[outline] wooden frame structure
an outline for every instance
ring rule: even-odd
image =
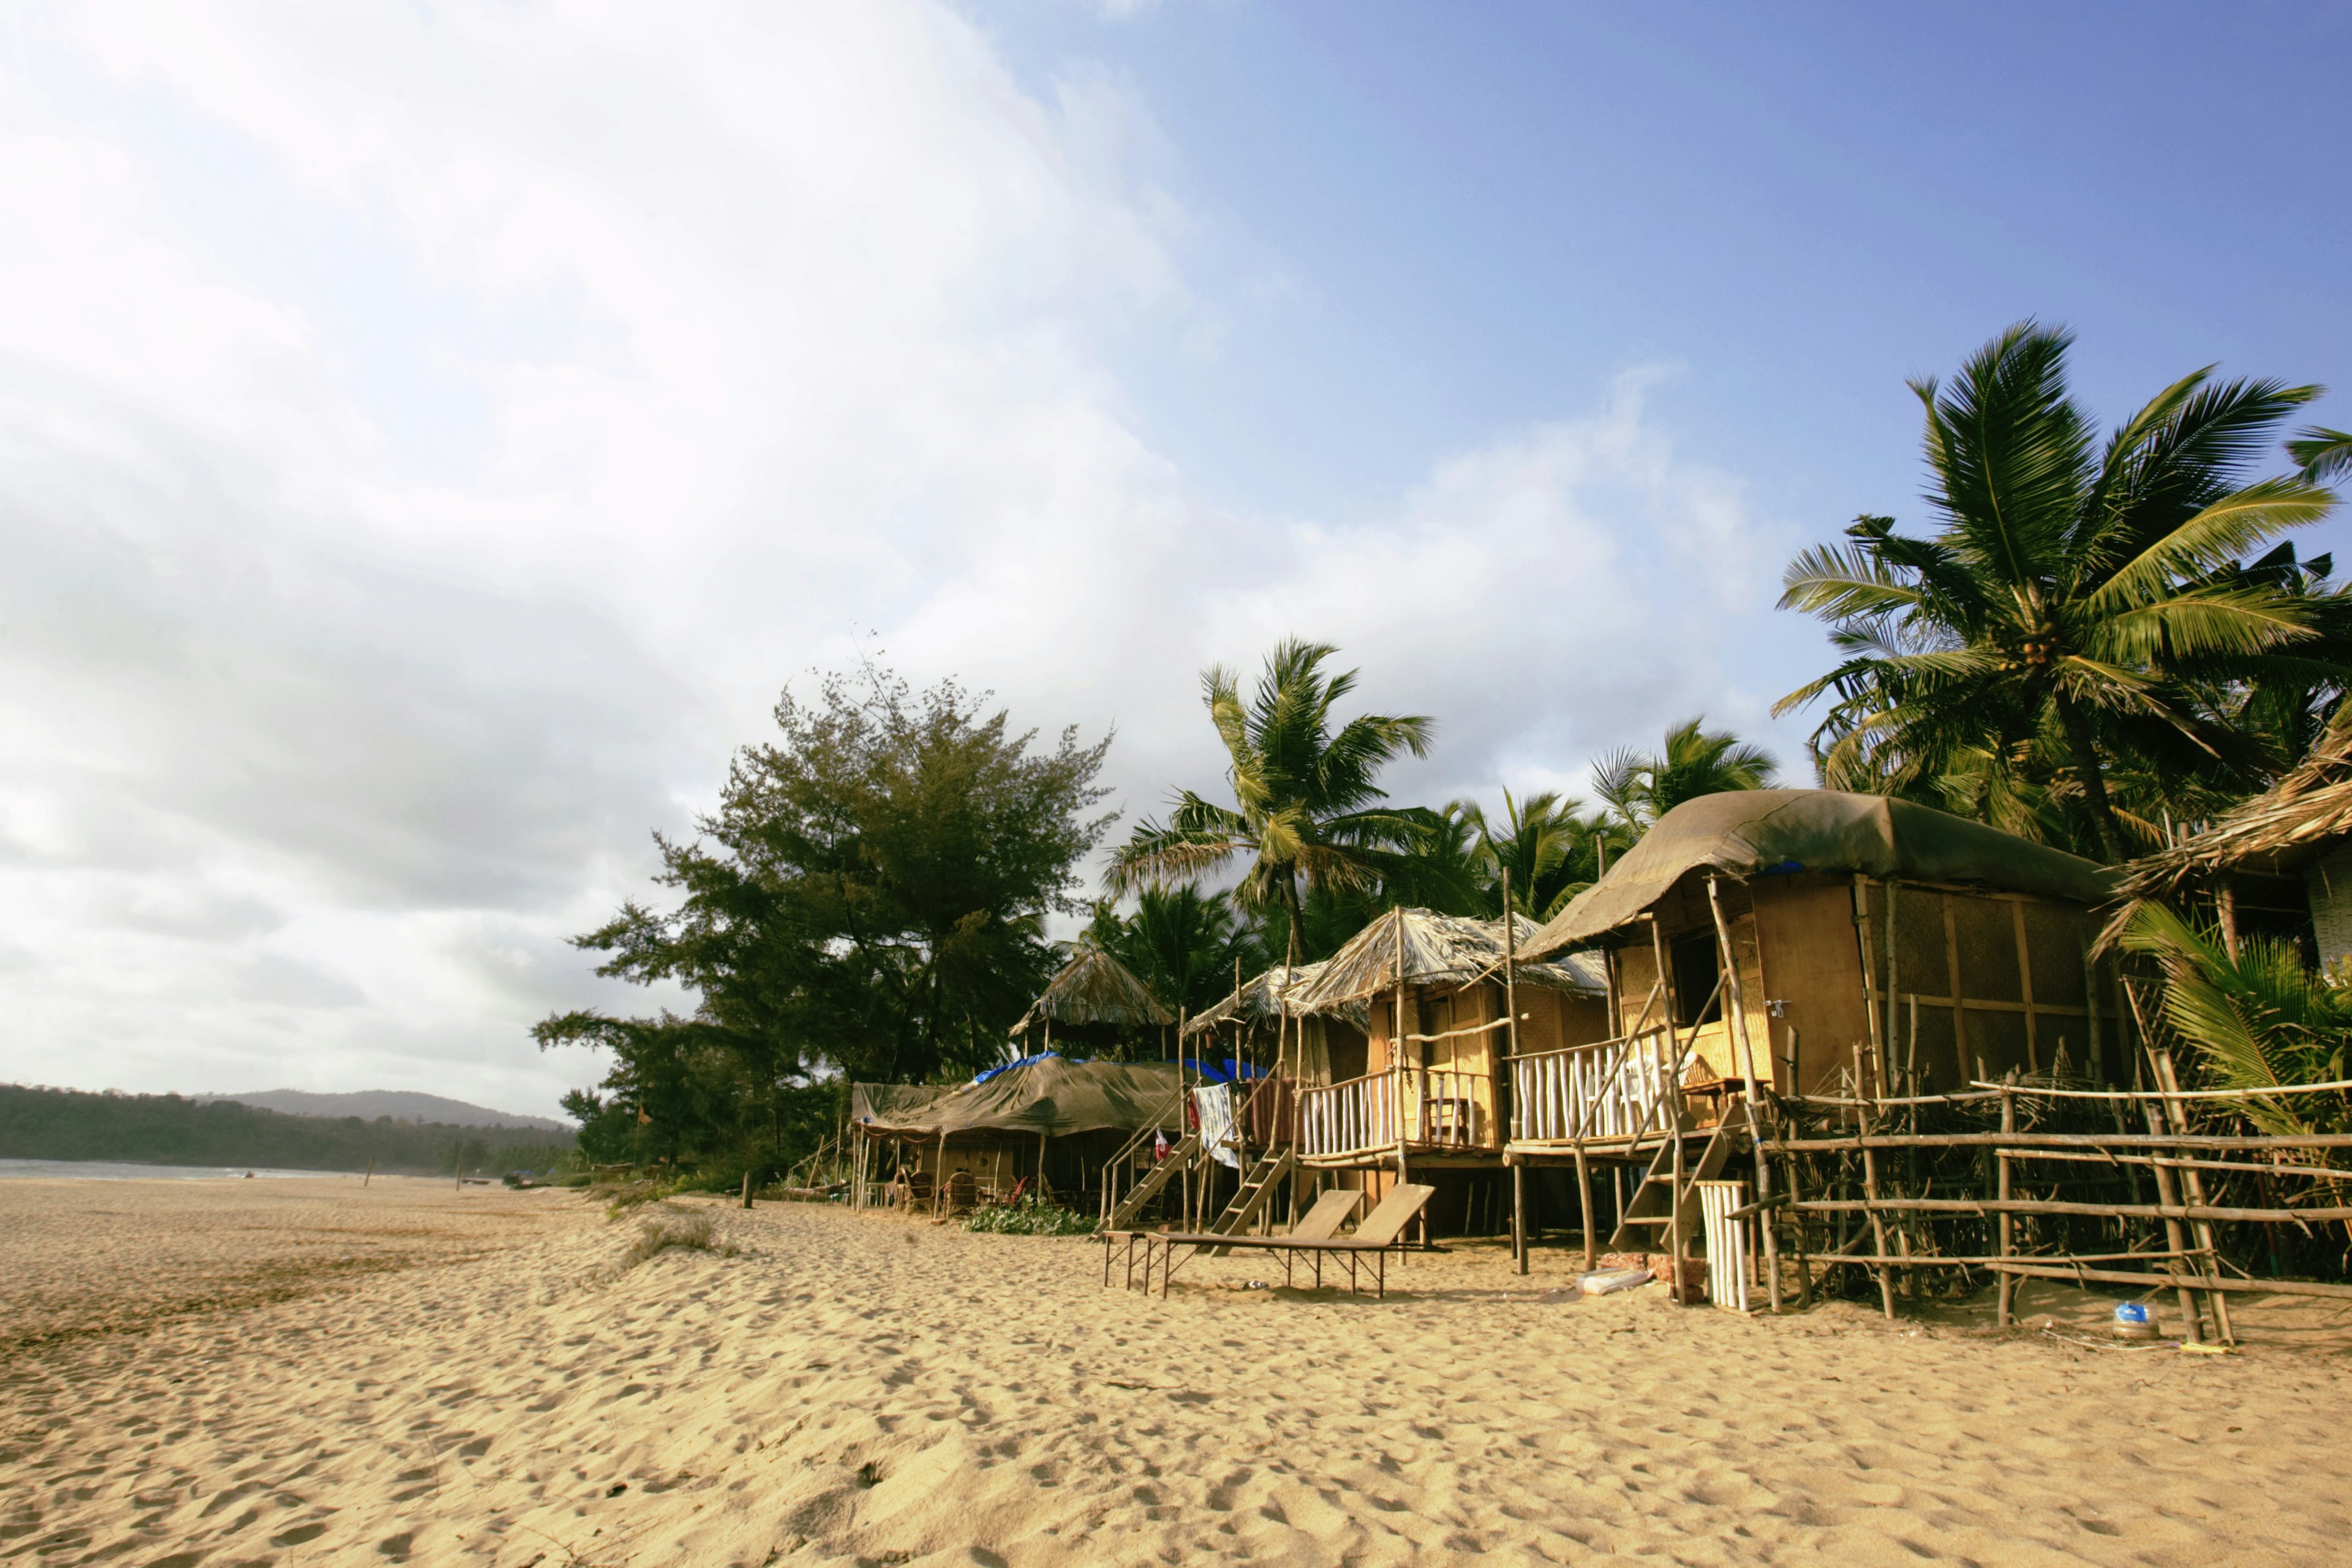
[[[1698,1222],[1695,1186],[1743,1162],[1753,1167],[1759,1202],[1772,1198],[1770,1168],[1754,1158],[1785,1100],[1811,1094],[1901,1096],[2005,1072],[2035,1073],[2064,1066],[2109,1082],[2119,1061],[2105,1023],[2120,1006],[2113,968],[2092,956],[2111,879],[2091,864],[1912,804],[1822,791],[1770,790],[1706,797],[1681,806],[1528,944],[1539,955],[1581,942],[1607,955],[1614,1012],[1607,1039],[1513,1053],[1513,1125],[1503,1156],[1513,1171],[1515,1264],[1524,1273],[1532,1236],[1527,1173],[1572,1167],[1577,1218],[1588,1260],[1597,1260],[1602,1208],[1612,1215],[1613,1246],[1682,1254]],[[1762,1245],[1777,1306],[1777,1244],[1768,1226]],[[1610,1203],[1596,1201],[1594,1166],[1610,1174]]]

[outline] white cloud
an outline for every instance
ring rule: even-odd
[[[1757,531],[1736,484],[1675,455],[1627,377],[1592,419],[1517,431],[1444,461],[1387,516],[1349,522],[1259,518],[1207,502],[1137,437],[1100,345],[1145,321],[1181,346],[1232,304],[1193,296],[1181,265],[1189,223],[1142,172],[1171,156],[1129,87],[1079,69],[1041,98],[1022,93],[970,25],[918,0],[668,12],[592,4],[316,9],[104,4],[18,19],[0,88],[0,291],[28,307],[0,313],[0,970],[12,1007],[10,1077],[133,1088],[421,1087],[535,1111],[591,1066],[535,1057],[524,1030],[551,1006],[640,1001],[596,980],[563,941],[644,887],[652,826],[681,827],[790,677],[879,643],[908,674],[993,687],[1024,723],[1119,725],[1115,779],[1147,811],[1172,783],[1214,781],[1195,674],[1294,631],[1342,643],[1378,702],[1443,715],[1446,746],[1402,782],[1433,795],[1547,776],[1715,689],[1728,627],[1756,606]]]

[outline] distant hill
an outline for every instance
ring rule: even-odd
[[[343,1171],[377,1170],[496,1174],[517,1168],[545,1172],[565,1163],[575,1149],[572,1133],[536,1127],[464,1125],[350,1115],[338,1117],[290,1114],[221,1098],[204,1102],[174,1095],[152,1096],[101,1093],[0,1084],[0,1158],[118,1161],[154,1163]],[[430,1100],[432,1096],[384,1097]]]
[[[402,1121],[459,1126],[506,1126],[572,1133],[572,1124],[546,1118],[500,1111],[427,1093],[387,1090],[321,1093],[285,1089],[251,1092],[189,1096],[198,1102],[224,1100],[295,1115],[362,1118],[370,1121],[387,1116]]]

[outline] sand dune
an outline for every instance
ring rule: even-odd
[[[1099,1288],[1099,1253],[1087,1242],[989,1237],[807,1206],[716,1211],[740,1258],[670,1252],[616,1274],[633,1228],[568,1195],[327,1181],[271,1184],[13,1184],[0,1193],[0,1277],[11,1318],[42,1325],[8,1350],[0,1426],[0,1556],[29,1563],[1002,1563],[1572,1562],[1618,1552],[1678,1563],[2313,1563],[2343,1559],[2344,1332],[2321,1314],[2252,1324],[2270,1342],[2227,1359],[2081,1345],[2059,1336],[2096,1309],[2063,1291],[2030,1299],[2060,1313],[2059,1331],[2000,1339],[1948,1325],[1887,1325],[1843,1305],[1772,1323],[1661,1304],[1654,1291],[1595,1301],[1546,1300],[1570,1261],[1543,1257],[1526,1280],[1485,1247],[1412,1260],[1388,1302],[1244,1288],[1264,1260],[1202,1260],[1165,1302]]]

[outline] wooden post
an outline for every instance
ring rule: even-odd
[[[373,1171],[375,1161],[372,1155],[369,1160],[366,1172],[363,1175],[362,1188],[367,1187],[372,1181]]]
[[[2032,956],[2024,914],[2024,900],[2011,900],[2013,934],[2020,973],[2021,995],[2024,1010],[2024,1024],[2030,1058],[2038,1058],[2038,1020],[2032,973]]]
[[[2011,1326],[2019,1276],[2002,1271],[1998,1285],[1997,1327],[2005,1329]],[[2005,1206],[2011,1197],[2012,1169],[2007,1148],[1996,1148],[1998,1198]],[[1998,1217],[1999,1252],[2004,1260],[2013,1258],[2014,1215],[2004,1206]],[[2000,1089],[2000,1132],[2012,1135],[2017,1131],[2013,1090],[2007,1079]],[[2008,1079],[2014,1079],[2013,1068]]]
[[[1511,1167],[1513,1190],[1512,1240],[1515,1268],[1518,1274],[1524,1276],[1530,1271],[1525,1216],[1526,1207],[1525,1168],[1524,1162],[1513,1161]]]
[[[1395,994],[1391,1047],[1392,1093],[1392,1112],[1396,1124],[1396,1161],[1399,1184],[1409,1182],[1404,1113],[1404,1093],[1403,1054],[1405,1047],[1404,1004],[1406,959],[1402,907],[1392,908],[1394,929]]]
[[[1853,919],[1857,935],[1864,984],[1867,1033],[1872,1055],[1883,1061],[1883,1038],[1876,963],[1868,923],[1867,898],[1868,878],[1857,871],[1853,883]],[[1860,1058],[1857,1052],[1857,1075],[1860,1071]],[[1886,999],[1891,1011],[1891,995]]]
[[[1885,928],[1886,979],[1885,1013],[1889,1037],[1888,1060],[1902,1059],[1904,1096],[1915,1095],[1918,1090],[1911,1087],[1913,1060],[1916,1047],[1916,1018],[1907,1048],[1899,1054],[1895,1048],[1897,1029],[1898,962],[1896,912],[1898,882],[1892,875],[1885,880]]]
[[[745,1210],[751,1210],[754,1207],[751,1187],[751,1174],[748,1168],[743,1176],[740,1199],[740,1207]]]
[[[1686,1305],[1684,1263],[1685,1239],[1682,1200],[1685,1176],[1682,1114],[1677,1104],[1671,1125],[1672,1149],[1670,1227],[1672,1300],[1678,1305]]]
[[[1580,1135],[1573,1147],[1581,1219],[1585,1268],[1589,1271],[1598,1268],[1597,1241],[1590,1172],[1582,1139]]]
[[[1759,1204],[1772,1197],[1769,1163],[1764,1150],[1756,1058],[1748,1027],[1743,986],[1729,929],[1721,907],[1717,879],[1710,875],[1707,885],[1709,903],[1724,962],[1729,1005],[1742,1058],[1746,1119],[1756,1165],[1756,1197]],[[1770,1309],[1775,1314],[1781,1309],[1776,1225],[1769,1206],[1759,1213]],[[1588,1229],[1588,1258],[1592,1247]],[[1582,1164],[1580,1142],[1580,1180]]]
[[[2170,1255],[2164,1268],[2178,1280],[2177,1296],[2184,1324],[2184,1338],[2192,1344],[2204,1342],[2196,1295],[2182,1277],[2188,1238],[2180,1220],[2168,1217],[2164,1221]],[[2170,1208],[2180,1203],[2172,1168],[2159,1163],[2152,1168],[2160,1203]],[[2156,1101],[2143,1100],[2141,1106],[2149,1133],[2162,1137],[2168,1127]]]
[[[1048,1148],[1048,1134],[1041,1130],[1039,1136],[1040,1150],[1037,1195],[1041,1201],[1046,1200],[1051,1193],[1046,1169]]]
[[[1960,968],[1954,898],[1950,893],[1940,894],[1946,938],[1948,982],[1950,988],[1957,1058],[1965,1061],[1969,1056],[1965,1015],[1963,981]]]
[[[1865,1081],[1857,1081],[1857,1142],[1862,1155],[1864,1181],[1864,1194],[1871,1206],[1868,1211],[1876,1258],[1883,1260],[1888,1256],[1883,1215],[1876,1206],[1880,1194],[1874,1153],[1866,1142],[1873,1125],[1867,1106],[1872,1098]],[[1895,1315],[1892,1278],[1887,1264],[1882,1261],[1874,1265],[1880,1288],[1884,1317],[1891,1321]],[[1857,1060],[1857,1080],[1865,1080],[1860,1060]]]
[[[940,1215],[946,1181],[944,1163],[944,1153],[948,1133],[943,1126],[939,1137],[934,1173],[934,1199],[932,1214],[935,1218]]]
[[[2218,1338],[2225,1344],[2236,1342],[2225,1292],[2209,1289],[2204,1296],[2212,1315]],[[2210,1221],[2193,1221],[2193,1229],[2205,1260],[2199,1272],[2210,1278],[2219,1276],[2219,1261]],[[2168,1094],[2179,1092],[2177,1076],[2169,1053],[2151,1051],[2158,1086]],[[2202,1206],[2207,1200],[2200,1173],[2191,1166],[2180,1172],[2189,1204]],[[2174,1133],[2184,1134],[2189,1131],[2186,1109],[2179,1101],[2168,1099],[2165,1103],[2167,1119]]]

